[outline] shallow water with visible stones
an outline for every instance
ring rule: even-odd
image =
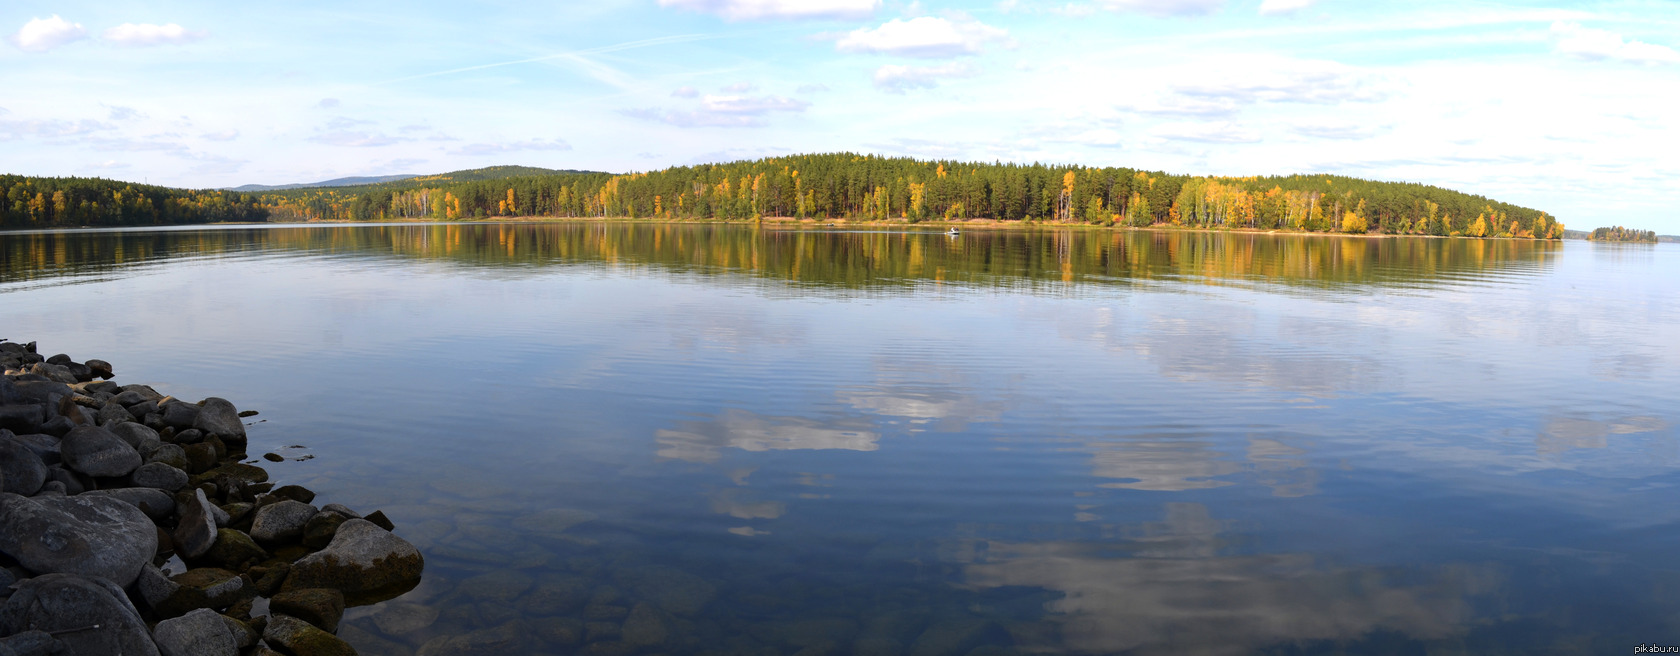
[[[252,410],[249,453],[287,456],[265,466],[279,484],[297,483],[361,511],[383,510],[427,558],[424,582],[402,598],[347,610],[339,634],[365,654],[802,654],[1601,652],[1680,637],[1676,472],[1680,247],[1646,245],[1053,230],[963,233],[758,229],[730,226],[569,223],[327,226],[0,233],[0,335],[115,364],[119,381],[148,383],[184,398],[223,397]]]

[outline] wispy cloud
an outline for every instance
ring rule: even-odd
[[[1099,4],[1108,9],[1119,11],[1132,11],[1159,16],[1183,16],[1204,15],[1214,13],[1224,6],[1226,0],[1099,0]]]
[[[561,139],[551,139],[547,140],[534,138],[529,140],[497,143],[473,143],[449,152],[453,155],[478,156],[486,156],[525,151],[567,151],[572,150],[572,145]]]
[[[1174,123],[1158,126],[1152,133],[1155,137],[1168,140],[1223,144],[1257,143],[1262,140],[1258,133],[1235,124],[1227,122],[1215,122],[1211,123]]]
[[[1277,15],[1293,13],[1307,8],[1315,4],[1316,0],[1263,0],[1258,10],[1261,15]]]
[[[174,22],[165,25],[126,23],[106,30],[102,34],[103,40],[127,47],[147,47],[165,45],[179,45],[208,38],[209,32],[204,30],[191,31]]]
[[[698,108],[691,110],[669,110],[656,108],[621,110],[625,116],[661,122],[680,127],[760,127],[768,124],[768,116],[777,112],[794,113],[803,112],[810,106],[809,102],[793,98],[770,96],[708,95],[702,99]]]
[[[1555,40],[1555,51],[1584,60],[1609,60],[1651,65],[1680,63],[1680,53],[1671,47],[1625,39],[1620,35],[1604,30],[1583,27],[1577,23],[1556,22],[1550,27]]]
[[[729,20],[781,19],[786,20],[830,19],[857,19],[872,16],[880,7],[880,0],[659,0],[660,6],[714,14]]]
[[[971,77],[979,73],[978,69],[968,62],[963,61],[935,66],[886,65],[878,68],[873,77],[874,87],[890,93],[902,94],[913,89],[930,89],[938,86],[941,81],[950,79]]]
[[[7,41],[25,52],[45,52],[62,45],[86,38],[88,32],[82,24],[67,21],[56,14],[47,19],[35,18],[28,22],[17,32],[7,37]]]

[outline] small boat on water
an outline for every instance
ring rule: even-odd
[[[952,226],[945,234],[952,236],[956,236],[960,234],[958,229]]]

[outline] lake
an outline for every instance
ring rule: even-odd
[[[349,610],[340,634],[365,654],[459,653],[627,653],[789,655],[1629,653],[1638,644],[1680,644],[1680,402],[1680,247],[1651,245],[1051,229],[962,233],[616,223],[339,225],[0,233],[0,336],[115,365],[118,383],[146,383],[185,399],[220,396],[260,413],[250,431],[250,452],[315,457],[263,464],[273,476],[364,512],[382,508],[427,558],[424,582],[401,598]]]

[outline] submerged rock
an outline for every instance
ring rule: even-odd
[[[345,608],[345,596],[337,590],[324,588],[303,588],[279,592],[270,601],[269,611],[302,619],[330,633],[336,633]]]
[[[327,548],[296,561],[285,583],[285,589],[324,587],[338,589],[354,600],[359,596],[377,597],[383,594],[405,590],[418,583],[423,567],[423,557],[413,545],[364,519],[351,519],[342,524]]]
[[[356,652],[350,645],[332,634],[322,630],[302,620],[285,615],[275,614],[270,616],[263,634],[264,641],[271,647],[290,656],[355,656]]]
[[[157,549],[157,531],[150,519],[138,508],[115,498],[86,495],[30,498],[0,492],[0,550],[36,574],[64,573],[103,578],[122,586],[128,585],[138,576],[141,566],[153,559]]]

